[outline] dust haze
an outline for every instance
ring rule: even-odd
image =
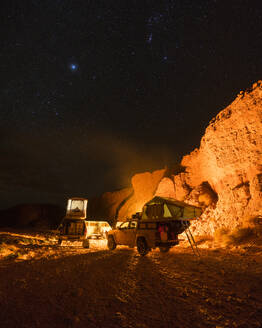
[[[162,145],[153,143],[149,146],[145,144],[135,136],[129,139],[118,136],[112,132],[88,130],[82,138],[83,132],[76,129],[52,130],[47,136],[42,128],[37,137],[32,138],[30,131],[13,131],[1,136],[1,145],[2,159],[0,163],[0,181],[1,209],[20,203],[43,202],[65,204],[68,197],[73,196],[79,196],[88,197],[100,194],[104,192],[116,190],[130,185],[132,175],[136,173],[163,168],[176,161],[175,150]]]

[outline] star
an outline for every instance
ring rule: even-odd
[[[154,34],[150,33],[148,39],[147,38],[147,43],[151,43],[152,41],[153,35]]]
[[[73,73],[74,72],[78,69],[78,65],[75,63],[71,63],[70,65],[70,69]]]

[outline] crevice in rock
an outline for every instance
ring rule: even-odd
[[[233,188],[231,189],[233,190],[238,189],[244,187],[248,187],[249,189],[250,185],[249,181],[244,181],[246,182],[243,182],[237,185]]]
[[[207,181],[205,181],[201,183],[200,188],[200,193],[198,199],[200,205],[207,207],[207,206],[211,206],[215,207],[218,200],[218,194],[215,192]]]
[[[176,175],[181,174],[179,173],[184,173],[186,169],[186,167],[181,165],[182,164],[175,164],[171,166],[166,168],[166,171],[164,177],[171,178]]]

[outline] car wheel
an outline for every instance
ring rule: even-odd
[[[147,244],[146,240],[143,238],[138,238],[137,243],[137,250],[138,252],[141,256],[145,256],[150,250],[150,249]]]
[[[108,236],[108,240],[107,245],[109,250],[114,250],[116,247],[117,246],[113,237],[112,236]]]
[[[84,240],[82,245],[84,249],[85,248],[89,248],[89,240]]]
[[[160,246],[159,248],[160,252],[165,253],[167,253],[169,251],[170,247],[168,246]]]

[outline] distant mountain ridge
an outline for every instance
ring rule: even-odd
[[[20,204],[5,210],[0,210],[0,227],[11,227],[20,228],[29,227],[37,229],[55,229],[61,221],[65,213],[65,209],[57,205],[51,204]]]

